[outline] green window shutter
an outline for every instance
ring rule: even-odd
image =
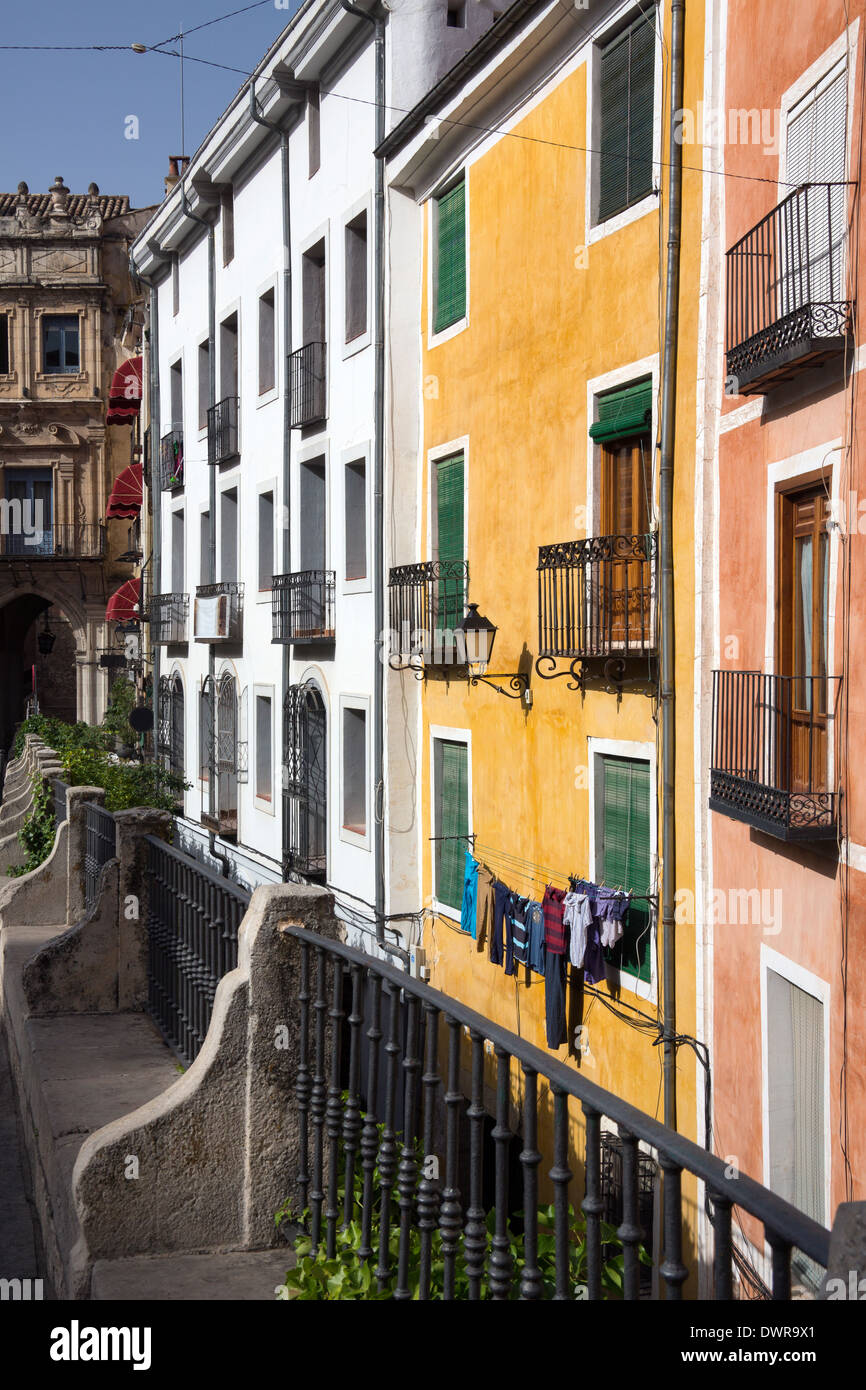
[[[466,308],[465,183],[463,180],[436,200],[436,239],[434,331],[439,332],[464,317]]]
[[[651,880],[650,844],[650,822],[651,802],[650,769],[648,762],[609,757],[604,757],[602,786],[603,806],[602,847],[602,877],[607,887],[621,887],[642,895],[648,893]],[[623,924],[625,933],[615,947],[606,950],[606,959],[618,969],[647,983],[651,982],[652,958],[649,903],[637,902],[630,907]]]
[[[630,206],[653,190],[653,111],[654,107],[655,23],[656,13],[654,8],[649,16],[641,16],[600,50],[600,103],[601,119],[598,221],[603,221]]]
[[[652,418],[652,380],[647,380],[604,394],[598,398],[598,420],[589,427],[590,437],[599,443],[650,431]]]
[[[436,463],[436,557],[441,562],[463,563],[465,559],[464,521],[465,517],[464,496],[464,456],[460,454]],[[440,576],[437,592],[439,627],[452,630],[463,619],[465,608],[465,584],[461,570]]]
[[[435,893],[438,901],[460,911],[463,895],[466,843],[465,839],[447,837],[464,837],[468,835],[469,817],[468,749],[466,744],[437,739],[434,743],[436,801],[434,820],[436,840],[434,844],[435,880]]]

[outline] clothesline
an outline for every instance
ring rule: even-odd
[[[547,868],[507,852],[479,842],[476,833],[464,835],[438,836],[430,837],[431,841],[460,841],[468,844],[476,858],[483,852],[507,865],[515,866],[512,872],[522,872],[523,876],[543,885],[558,879],[567,884],[572,878],[581,877],[586,881],[587,876],[574,874]],[[643,901],[658,907],[658,893],[631,893],[631,901]]]

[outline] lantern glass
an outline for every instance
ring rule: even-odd
[[[469,604],[469,611],[460,626],[464,637],[466,660],[469,675],[473,677],[484,675],[491,659],[493,646],[497,629],[486,617],[478,613],[477,604]]]

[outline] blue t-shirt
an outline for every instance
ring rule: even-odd
[[[475,939],[477,930],[477,916],[476,912],[477,892],[478,863],[467,850],[465,860],[464,887],[461,914],[461,928]]]

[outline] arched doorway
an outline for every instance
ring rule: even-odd
[[[15,728],[37,701],[41,713],[73,722],[79,717],[79,678],[76,657],[83,648],[84,633],[78,616],[68,606],[37,592],[28,591],[15,594],[0,605],[0,747],[9,748]],[[54,640],[50,652],[40,651],[38,638],[47,621]]]
[[[288,688],[284,704],[283,757],[283,874],[296,873],[313,880],[327,881],[327,723],[325,706],[321,692],[313,680]]]
[[[184,763],[185,709],[183,681],[178,672],[170,676],[161,676],[159,682],[158,717],[158,736],[157,749],[165,768],[179,776],[184,775]]]
[[[202,823],[225,838],[237,838],[238,823],[238,706],[237,683],[230,671],[225,671],[218,680],[208,675],[203,682],[201,693],[201,736],[203,743],[200,759],[207,759],[209,783],[213,773],[213,785],[209,799],[209,810],[202,812]]]

